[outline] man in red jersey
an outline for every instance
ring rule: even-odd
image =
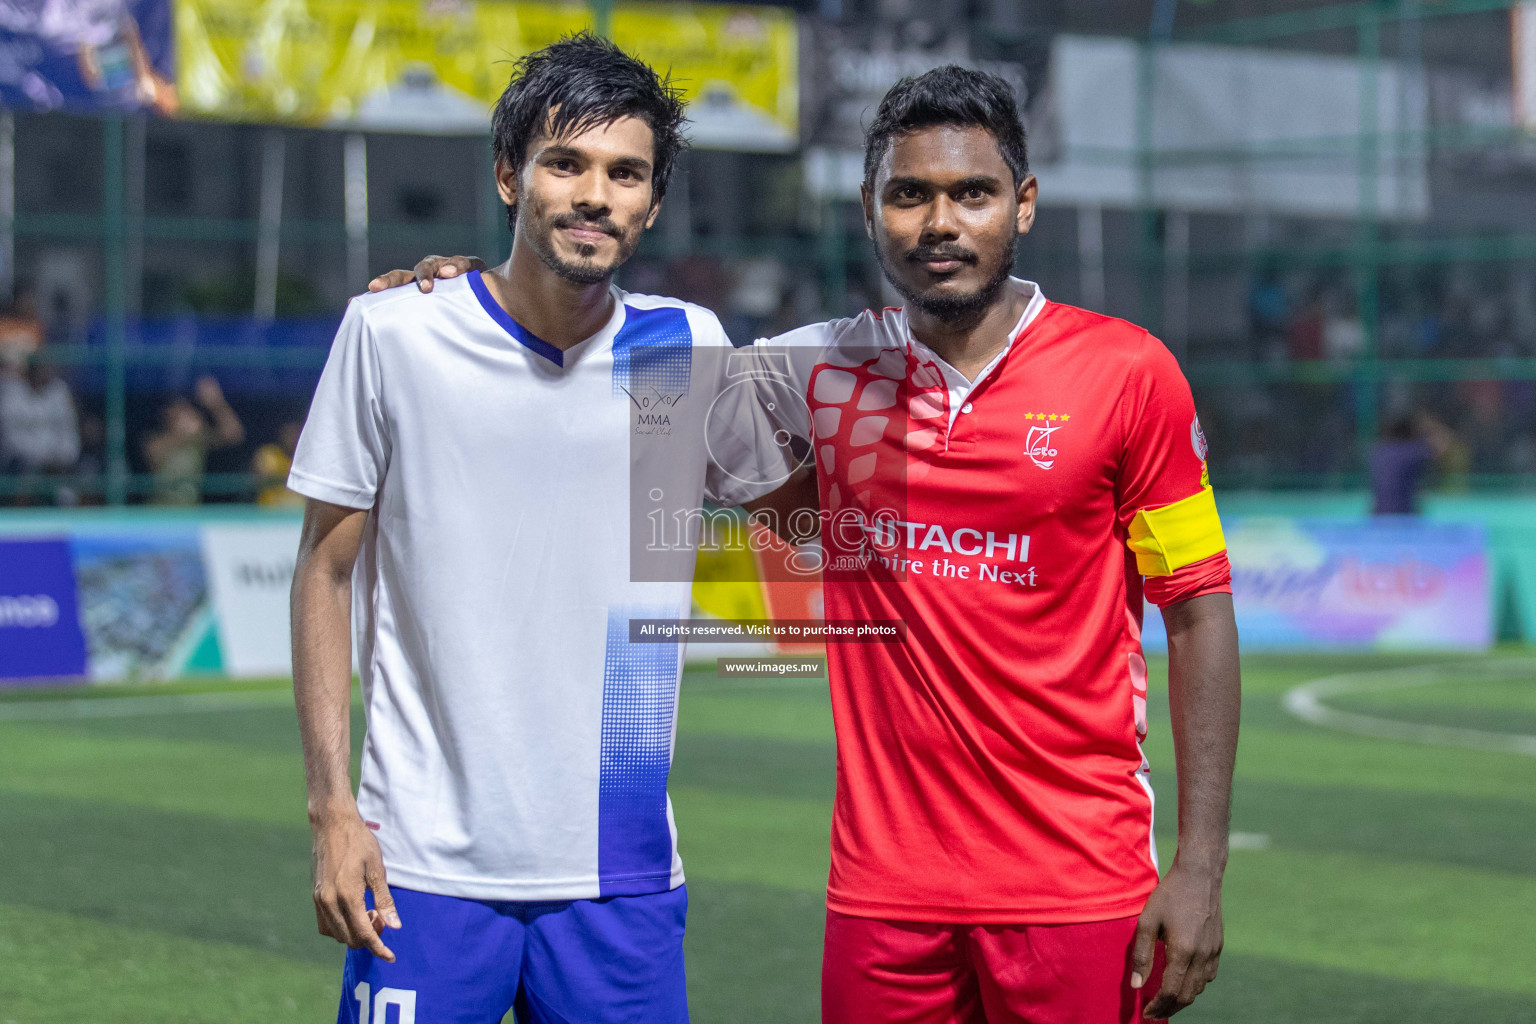
[[[1220,895],[1241,690],[1225,547],[1205,467],[1206,448],[1186,381],[1166,347],[1132,324],[1047,301],[1036,285],[1009,277],[1015,243],[1032,225],[1037,184],[1027,170],[1023,128],[1007,84],[981,73],[948,66],[893,86],[868,130],[864,200],[867,226],[886,276],[907,301],[902,308],[814,325],[754,347],[774,376],[764,389],[784,428],[814,449],[824,536],[826,618],[905,620],[905,644],[831,644],[827,650],[839,755],[823,978],[823,1020],[829,1024],[1118,1024],[1163,1018],[1190,1004],[1214,976],[1222,942]],[[1169,634],[1170,704],[1180,784],[1178,853],[1160,881],[1152,832],[1152,793],[1140,744],[1146,732],[1146,667],[1139,639],[1144,596],[1162,607]],[[447,264],[424,260],[417,273],[428,277]]]

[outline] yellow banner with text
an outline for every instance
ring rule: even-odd
[[[376,131],[469,134],[488,130],[490,110],[506,85],[515,59],[594,23],[587,5],[486,0],[177,0],[175,18],[178,81],[184,114],[240,121],[275,121]],[[621,4],[612,12],[611,33],[616,44],[670,76],[688,101],[692,141],[700,147],[768,151],[792,150],[798,143],[798,28],[792,12],[781,8],[672,4]]]

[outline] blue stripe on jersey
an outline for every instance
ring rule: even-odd
[[[489,292],[482,279],[481,271],[473,269],[468,276],[470,287],[484,309],[509,335],[532,351],[563,368],[563,351],[533,334],[514,320]]]
[[[626,394],[637,401],[643,396],[655,398],[657,393],[668,398],[687,394],[691,377],[692,337],[685,310],[677,307],[639,308],[626,304],[624,324],[616,335],[613,344],[613,393],[615,397]]]
[[[629,622],[630,617],[676,617],[676,608],[645,612],[632,609],[609,609],[606,644],[601,739],[598,842],[600,896],[637,895],[669,889],[674,846],[666,815],[668,778],[672,751],[673,721],[677,698],[679,646],[675,643],[630,643]]]

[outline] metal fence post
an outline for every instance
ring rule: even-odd
[[[269,128],[263,133],[254,308],[255,318],[268,323],[276,318],[278,281],[280,268],[281,242],[285,176],[286,135],[281,128]]]
[[[344,212],[347,243],[347,286],[350,293],[359,294],[366,290],[369,279],[369,208],[366,136],[360,132],[350,132],[344,138]]]
[[[126,427],[126,318],[125,127],[123,115],[114,113],[103,118],[103,210],[105,309],[105,343],[106,499],[111,506],[126,504],[129,479]]]
[[[1136,146],[1138,232],[1137,236],[1136,265],[1138,309],[1136,314],[1142,326],[1155,333],[1162,334],[1161,313],[1163,256],[1156,197],[1155,105],[1156,61],[1160,41],[1149,37],[1137,46]]]
[[[614,4],[614,0],[591,0],[591,5],[594,17],[594,30],[597,35],[604,37],[610,37],[612,33],[612,20]]]
[[[1359,205],[1355,257],[1356,303],[1363,339],[1355,393],[1356,446],[1363,468],[1369,465],[1369,452],[1377,433],[1380,377],[1378,360],[1380,285],[1380,191],[1378,178],[1381,171],[1379,90],[1381,67],[1381,7],[1373,6],[1362,10],[1358,27],[1360,75],[1358,158]]]

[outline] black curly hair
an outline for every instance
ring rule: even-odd
[[[994,136],[1001,156],[1012,171],[1016,186],[1028,173],[1026,136],[1013,90],[1005,80],[992,74],[951,64],[900,80],[884,95],[873,122],[866,128],[865,184],[872,187],[879,167],[894,138],[925,128],[942,125],[983,128]]]
[[[584,30],[520,58],[515,64],[509,84],[498,101],[492,116],[493,154],[521,174],[531,141],[546,134],[557,136],[578,133],[628,117],[638,117],[651,128],[655,142],[652,177],[653,205],[662,200],[678,156],[686,146],[683,130],[685,110],[680,91],[664,76],[603,38]],[[508,225],[515,228],[516,206],[508,206]]]

